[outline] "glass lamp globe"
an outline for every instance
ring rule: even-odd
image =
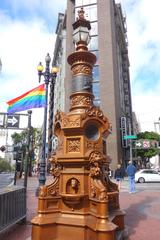
[[[76,44],[81,41],[88,43],[86,44],[88,45],[90,41],[90,36],[88,28],[86,27],[79,26],[79,27],[74,30],[73,35],[73,39]]]
[[[51,62],[51,58],[48,52],[47,55],[45,58],[46,63],[50,63]]]
[[[40,62],[38,66],[37,67],[38,72],[43,72],[44,68],[41,62]]]
[[[51,69],[51,72],[57,74],[59,72],[59,68],[55,66],[54,65]]]

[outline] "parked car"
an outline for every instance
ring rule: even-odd
[[[140,183],[149,182],[160,182],[160,173],[152,169],[141,169],[143,170],[138,170],[140,171],[136,172],[135,177],[135,181]]]

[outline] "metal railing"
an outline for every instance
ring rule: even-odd
[[[8,228],[14,224],[22,220],[25,220],[26,216],[26,191],[24,187],[16,186],[12,186],[4,189],[0,190],[0,233]]]

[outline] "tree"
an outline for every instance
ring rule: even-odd
[[[12,169],[12,168],[9,162],[4,159],[0,157],[0,172],[7,171],[11,171]]]
[[[142,149],[137,149],[137,156],[140,156],[142,158],[142,162],[145,167],[146,167],[146,165],[149,161],[149,159],[156,155],[160,154],[160,149],[155,145],[156,146],[153,145],[152,144],[150,148]],[[159,142],[160,142],[160,135],[158,133],[145,131],[146,132],[142,132],[138,134],[137,135],[137,140],[145,139],[146,140],[155,140],[155,144]]]
[[[41,129],[31,127],[30,134],[30,138],[29,155],[29,176],[31,176],[32,170],[32,162],[33,164],[35,154],[34,153],[35,149],[39,148],[41,144]],[[28,146],[27,147],[28,130],[25,130],[20,133],[15,132],[11,137],[14,145],[16,149],[17,147],[17,154],[19,150],[20,151],[22,152],[22,158],[21,175],[24,170],[24,160],[26,157],[26,150]]]

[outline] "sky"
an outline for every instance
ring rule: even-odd
[[[0,0],[0,57],[2,61],[2,70],[0,76],[0,112],[6,112],[7,108],[6,101],[10,100],[30,90],[38,85],[37,68],[39,61],[43,62],[47,53],[53,56],[54,46],[56,36],[55,31],[59,12],[65,12],[67,0],[54,1],[56,0]],[[127,24],[129,48],[130,69],[130,73],[132,92],[132,99],[133,109],[136,113],[137,117],[140,122],[142,131],[154,131],[154,122],[157,122],[160,116],[160,67],[160,33],[159,28],[160,16],[159,12],[160,6],[160,0],[116,0],[117,3],[121,3],[123,11],[127,19]],[[36,127],[41,126],[43,121],[43,109],[33,109],[32,120],[32,125]],[[37,123],[37,117],[39,120]]]

